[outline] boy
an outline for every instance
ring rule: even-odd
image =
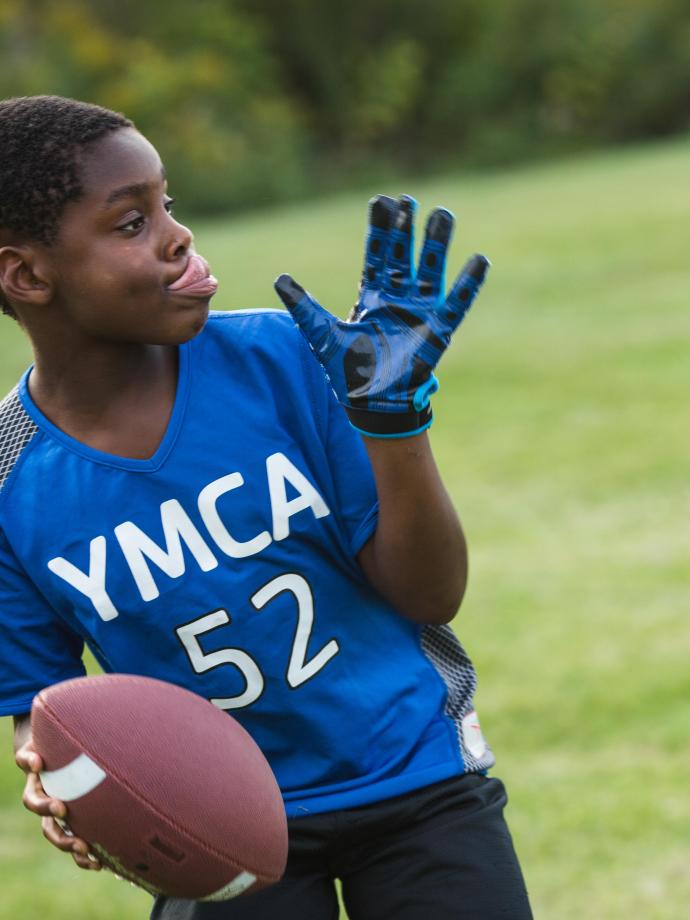
[[[32,97],[0,103],[0,287],[3,309],[17,319],[31,339],[36,363],[0,405],[0,620],[3,628],[1,713],[15,716],[17,764],[27,773],[24,804],[42,817],[44,835],[84,868],[98,868],[85,843],[66,834],[55,819],[70,818],[64,804],[48,798],[39,784],[40,759],[31,744],[28,716],[33,696],[45,685],[81,674],[84,642],[106,670],[145,674],[184,685],[233,713],[261,745],[282,787],[290,824],[290,859],[284,880],[264,892],[216,905],[157,898],[153,918],[336,918],[333,878],[340,878],[350,918],[527,918],[531,911],[503,815],[505,795],[501,782],[484,775],[493,762],[471,706],[475,671],[448,625],[465,591],[466,553],[462,531],[434,464],[427,437],[434,367],[481,284],[488,262],[473,257],[444,302],[443,273],[453,218],[441,208],[431,214],[417,278],[412,269],[414,202],[380,197],[373,201],[360,298],[349,323],[337,322],[286,275],[275,286],[304,334],[284,311],[207,312],[217,285],[186,228],[174,219],[159,155],[126,118],[105,109],[55,97]]]

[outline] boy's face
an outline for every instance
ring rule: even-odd
[[[85,194],[77,201],[67,205],[61,220],[57,242],[43,250],[53,287],[52,308],[60,311],[60,324],[78,335],[102,340],[156,344],[179,344],[195,336],[204,326],[215,287],[213,280],[178,290],[169,290],[190,264],[192,234],[172,217],[163,167],[155,148],[133,128],[114,131],[85,152],[79,172]],[[197,274],[204,263],[197,263]]]

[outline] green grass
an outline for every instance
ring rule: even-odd
[[[478,667],[478,709],[512,799],[508,814],[538,918],[679,920],[690,901],[690,743],[688,729],[690,632],[686,624],[690,576],[690,489],[687,476],[690,313],[688,306],[687,240],[690,229],[689,140],[503,173],[408,184],[424,209],[443,202],[459,215],[453,266],[474,250],[485,251],[495,264],[485,290],[442,365],[432,442],[467,531],[471,552],[471,587],[456,624]],[[343,314],[354,300],[365,220],[365,193],[197,228],[198,245],[222,281],[217,307],[274,306],[271,278],[287,269],[325,303]],[[0,918],[125,918],[146,916],[148,897],[110,879],[80,872],[42,840],[36,822],[19,805],[21,777],[8,756],[0,768]],[[0,327],[1,383],[9,387],[28,358],[14,327],[7,319]]]

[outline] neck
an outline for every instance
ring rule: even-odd
[[[115,405],[133,398],[145,400],[147,393],[158,393],[162,382],[166,390],[176,377],[177,349],[173,346],[137,344],[104,343],[97,348],[63,350],[57,355],[52,349],[48,352],[34,347],[35,366],[30,378],[29,387],[32,397],[38,406],[49,415],[67,413],[72,417],[98,417]]]

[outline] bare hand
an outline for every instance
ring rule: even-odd
[[[48,796],[42,786],[39,773],[45,768],[41,758],[34,748],[31,738],[15,751],[15,759],[17,764],[27,777],[22,799],[24,807],[42,818],[41,824],[44,837],[55,847],[71,854],[77,866],[83,869],[100,870],[102,865],[91,852],[88,843],[72,834],[66,821],[67,811],[65,803]]]

